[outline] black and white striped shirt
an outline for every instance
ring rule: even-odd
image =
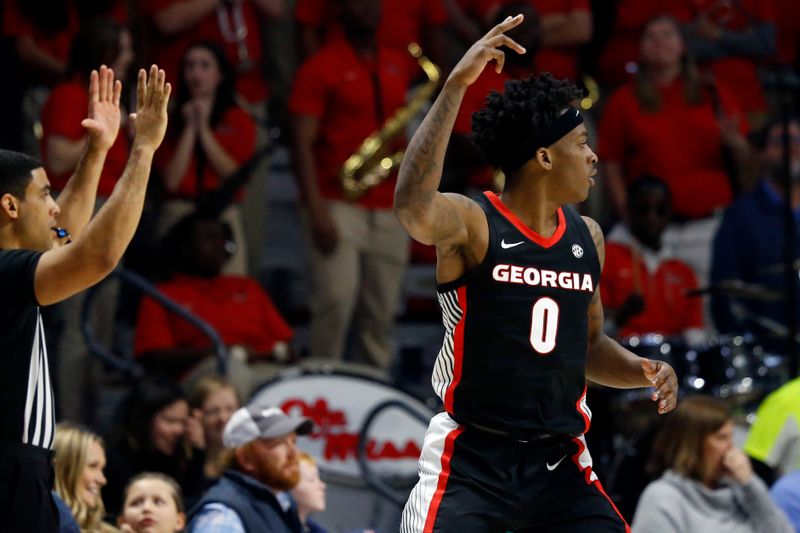
[[[34,273],[42,253],[28,250],[0,250],[0,338],[0,413],[0,442],[22,443],[48,449],[52,448],[55,426],[54,396],[51,385],[44,331],[39,307],[34,294]]]

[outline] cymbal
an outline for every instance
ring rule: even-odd
[[[707,294],[723,294],[734,297],[764,301],[776,301],[784,299],[783,293],[760,285],[750,283],[746,283],[740,280],[726,280],[693,290],[687,291],[687,296],[693,297],[700,296]]]

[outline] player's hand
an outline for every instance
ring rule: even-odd
[[[120,103],[120,98],[122,86],[120,81],[115,81],[113,71],[104,65],[98,71],[92,70],[90,77],[88,116],[80,124],[87,130],[89,147],[96,150],[107,151],[114,143],[119,132],[121,120]]]
[[[505,52],[499,48],[505,46],[519,54],[526,54],[526,49],[504,33],[522,23],[524,17],[520,14],[514,17],[510,17],[490,30],[487,34],[471,46],[451,72],[450,79],[468,86],[474,83],[480,75],[489,61],[496,61],[495,71],[500,74],[505,62]]]
[[[171,85],[165,82],[165,74],[163,70],[159,70],[156,65],[152,65],[148,75],[143,68],[138,72],[136,113],[130,117],[135,121],[135,134],[134,145],[146,147],[156,150],[163,140],[167,125],[167,107],[171,90]]]
[[[746,454],[737,448],[733,447],[726,452],[722,459],[722,463],[724,468],[737,483],[744,485],[748,483],[752,477],[753,472],[752,465]]]
[[[641,358],[641,366],[644,377],[650,382],[655,389],[651,396],[651,399],[658,402],[658,413],[663,414],[668,412],[676,407],[679,387],[677,377],[673,368],[668,364],[662,361]]]

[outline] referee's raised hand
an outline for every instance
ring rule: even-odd
[[[115,80],[113,70],[103,65],[98,71],[93,70],[90,76],[88,116],[81,123],[88,133],[90,149],[106,151],[114,144],[120,127],[120,98],[122,87],[120,80]]]
[[[135,125],[134,129],[135,133],[134,146],[145,147],[153,150],[157,149],[163,140],[168,122],[167,108],[171,91],[171,85],[165,82],[165,73],[156,66],[152,65],[148,74],[144,69],[139,69],[137,85],[137,99],[136,112],[130,116]]]
[[[520,14],[513,17],[509,17],[494,27],[478,41],[472,45],[451,72],[450,79],[468,86],[475,82],[489,61],[494,60],[496,64],[495,69],[497,73],[501,72],[505,62],[505,53],[501,48],[506,47],[519,54],[526,54],[526,49],[504,33],[523,23],[524,17]]]

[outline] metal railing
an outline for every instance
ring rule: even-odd
[[[397,399],[389,399],[377,404],[367,413],[358,435],[357,458],[361,475],[364,481],[369,487],[388,500],[401,508],[405,505],[408,493],[401,493],[396,490],[372,471],[366,456],[369,430],[379,415],[385,410],[392,408],[400,409],[420,421],[426,426],[430,422],[431,414],[422,413],[405,402]]]
[[[123,268],[119,268],[101,282],[88,289],[81,310],[81,328],[84,340],[91,353],[100,359],[107,365],[134,377],[138,377],[144,374],[143,368],[132,359],[119,356],[110,349],[99,342],[96,337],[90,319],[92,306],[101,287],[113,277],[132,285],[148,296],[154,299],[166,309],[197,328],[211,341],[217,362],[217,369],[220,375],[225,375],[227,370],[227,349],[222,339],[216,330],[208,323],[187,310],[179,304],[165,295],[153,284],[140,275]]]

